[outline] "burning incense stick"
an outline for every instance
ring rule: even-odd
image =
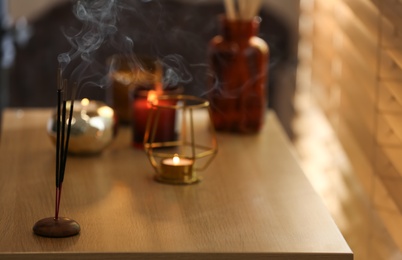
[[[56,191],[55,214],[55,219],[57,220],[59,215],[59,211],[61,198],[62,186],[64,179],[65,170],[67,158],[69,139],[70,135],[74,104],[74,100],[71,100],[70,104],[68,122],[66,118],[67,114],[67,98],[65,94],[65,89],[68,85],[68,81],[66,79],[62,80],[61,77],[61,72],[59,69],[59,76],[58,84],[59,84],[57,92],[58,97],[57,112],[57,119],[56,130],[57,134],[56,141]],[[73,89],[76,89],[77,85],[75,82]],[[66,128],[66,121],[67,123],[67,131]],[[71,94],[73,94],[73,90]]]
[[[62,79],[62,71],[60,67],[58,70],[58,80],[57,85],[58,83],[57,94],[57,113],[56,134],[57,132],[56,141],[56,189],[55,210],[55,219],[58,219],[59,200],[60,190],[59,192],[60,174],[60,163],[61,153],[60,155],[61,150],[60,148],[62,140],[61,139],[61,133],[60,129],[61,125],[61,105],[64,93],[64,85]]]
[[[61,180],[60,178],[61,183],[62,183],[64,179],[65,167],[67,158],[67,154],[68,150],[70,136],[71,128],[73,114],[74,104],[74,100],[71,100],[70,104],[69,113],[69,118],[67,128],[67,132],[65,145],[65,149],[63,161],[63,168],[61,174]],[[77,89],[77,83],[74,83],[73,89]]]
[[[41,219],[34,224],[33,230],[36,235],[47,237],[65,237],[77,235],[80,231],[80,225],[74,220],[64,217],[59,217],[59,213],[61,194],[66,164],[70,131],[71,127],[73,106],[73,98],[75,93],[76,85],[74,83],[74,89],[70,92],[71,98],[69,119],[67,125],[67,133],[66,130],[66,121],[68,82],[62,79],[62,71],[59,67],[57,78],[57,103],[56,144],[56,188],[55,211],[55,216]]]

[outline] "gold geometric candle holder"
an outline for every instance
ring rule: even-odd
[[[148,119],[144,139],[144,147],[151,164],[156,171],[155,180],[159,182],[170,184],[191,184],[199,182],[201,179],[197,172],[202,171],[207,168],[217,153],[218,148],[215,131],[210,118],[209,102],[204,99],[187,95],[166,95],[157,97],[152,103],[152,109]],[[158,142],[156,136],[164,126],[161,122],[160,118],[167,114],[171,114],[173,110],[175,114],[176,128],[177,139],[165,142]]]

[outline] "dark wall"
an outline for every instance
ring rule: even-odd
[[[182,57],[181,61],[192,77],[191,81],[181,83],[187,93],[199,96],[203,94],[206,88],[207,57],[206,53],[209,40],[220,32],[217,17],[224,12],[222,3],[195,4],[190,1],[186,4],[181,1],[165,0],[163,1],[128,1],[130,10],[122,10],[119,16],[118,26],[120,34],[129,36],[134,42],[133,51],[138,54],[145,54],[158,57],[163,59],[172,55],[176,57]],[[58,63],[57,58],[58,54],[68,51],[71,47],[62,32],[67,32],[72,28],[79,28],[83,25],[74,16],[71,3],[66,3],[56,7],[32,23],[33,35],[27,44],[23,46],[16,46],[16,57],[14,66],[10,73],[10,96],[9,105],[13,107],[47,107],[56,105],[55,93]],[[259,36],[268,43],[271,52],[268,91],[269,106],[276,111],[286,130],[291,135],[289,123],[293,114],[293,108],[292,101],[296,82],[287,82],[285,86],[279,77],[294,77],[295,70],[288,70],[294,66],[294,57],[290,57],[290,40],[289,31],[281,20],[276,14],[264,11],[260,13],[262,19]],[[95,55],[94,59],[101,64],[105,64],[108,57],[113,54],[122,51],[106,41]],[[80,95],[95,99],[106,100],[109,92],[107,88],[86,87]]]

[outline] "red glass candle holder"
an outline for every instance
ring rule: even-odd
[[[144,144],[144,136],[147,124],[148,118],[150,114],[152,107],[152,102],[159,102],[160,105],[175,105],[174,100],[157,100],[157,92],[154,90],[149,90],[139,89],[134,91],[132,101],[132,146],[138,148],[143,148]],[[158,124],[159,126],[155,136],[155,140],[159,142],[168,142],[176,140],[176,114],[174,110],[163,110],[158,118],[152,120],[158,120],[157,122],[153,122],[153,124]]]
[[[113,98],[113,107],[116,113],[120,123],[127,124],[131,122],[131,112],[130,108],[131,104],[130,93],[137,88],[142,88],[153,89],[156,84],[162,82],[162,77],[163,71],[161,62],[155,57],[137,55],[133,56],[114,55],[108,59],[108,65],[114,69],[110,74],[112,82],[111,94]]]

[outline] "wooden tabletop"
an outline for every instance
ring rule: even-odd
[[[23,110],[6,110],[3,116],[2,133],[0,141],[0,259],[128,259],[251,259],[336,259],[353,259],[353,254],[318,196],[314,191],[298,165],[292,150],[273,112],[268,113],[263,131],[259,135],[248,136],[229,134],[218,134],[219,153],[209,167],[202,173],[203,181],[195,185],[181,186],[157,183],[153,179],[153,170],[144,151],[130,147],[130,128],[121,128],[114,142],[100,155],[87,157],[69,156],[63,188],[60,215],[75,219],[81,226],[81,233],[73,237],[56,239],[40,237],[33,234],[32,227],[37,220],[54,215],[55,178],[55,149],[46,132],[46,123],[51,114],[49,109],[27,109]],[[197,122],[204,122],[201,117]]]

